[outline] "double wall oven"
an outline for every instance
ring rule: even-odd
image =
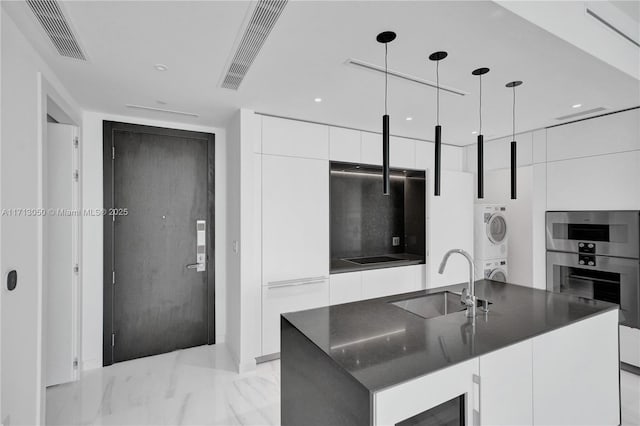
[[[547,212],[546,221],[547,275],[547,290],[615,303],[620,306],[620,324],[635,329],[640,334],[640,293],[640,211],[573,211],[571,212]]]
[[[620,318],[621,324],[635,328],[640,328],[640,259],[640,213],[636,211],[575,211],[573,212],[547,212],[547,234],[546,238],[547,256],[547,286],[549,290],[620,304],[621,313]]]

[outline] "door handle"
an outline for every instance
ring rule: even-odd
[[[186,268],[189,269],[197,269],[200,264],[198,263],[192,263],[194,264],[190,264],[186,265]]]

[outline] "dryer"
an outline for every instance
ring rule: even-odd
[[[507,257],[508,226],[506,216],[506,206],[502,205],[477,205],[475,208],[474,246],[476,259],[484,260],[497,259],[503,259]]]
[[[507,282],[508,278],[508,274],[507,259],[493,259],[495,260],[477,261],[476,264],[476,268],[478,269],[478,273],[483,279],[487,279],[495,281]]]

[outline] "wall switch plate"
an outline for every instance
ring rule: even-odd
[[[400,237],[392,237],[392,246],[399,246],[400,244]]]

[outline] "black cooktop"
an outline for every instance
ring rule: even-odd
[[[367,264],[380,263],[398,261],[403,261],[404,259],[394,257],[390,256],[370,256],[372,257],[350,258],[345,260],[355,263],[360,264]]]

